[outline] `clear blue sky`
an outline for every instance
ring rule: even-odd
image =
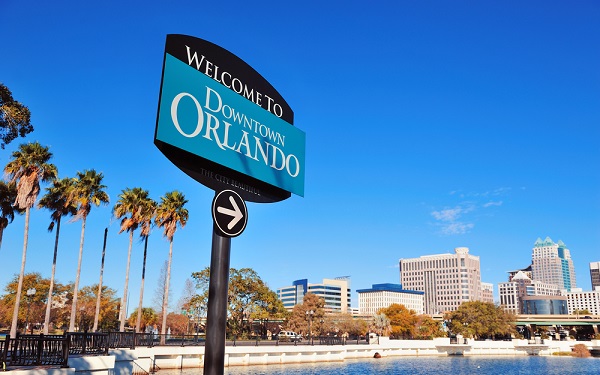
[[[171,32],[204,38],[236,54],[263,75],[283,96],[295,112],[295,124],[307,134],[305,198],[294,196],[283,202],[271,204],[249,203],[249,226],[241,236],[232,240],[231,267],[252,267],[273,290],[305,277],[312,283],[339,276],[351,276],[353,290],[370,287],[374,283],[399,283],[398,258],[453,252],[454,247],[468,246],[472,254],[480,256],[483,282],[506,282],[506,271],[529,266],[533,244],[538,237],[565,241],[574,259],[578,286],[590,290],[588,262],[600,260],[600,7],[597,1],[484,1],[390,1],[369,3],[362,1],[249,2],[245,1],[105,1],[101,2],[4,0],[0,5],[0,24],[3,30],[0,80],[11,89],[15,98],[30,107],[35,132],[0,151],[0,164],[5,165],[18,143],[35,140],[50,147],[61,178],[92,168],[104,173],[111,205],[92,209],[87,225],[81,285],[97,284],[104,227],[109,229],[104,283],[122,294],[128,238],[119,232],[119,222],[111,218],[112,207],[123,188],[143,187],[156,199],[176,188],[188,197],[189,224],[175,234],[172,283],[175,303],[191,273],[209,266],[212,225],[210,206],[214,193],[179,171],[153,145],[165,36]],[[54,234],[46,232],[50,213],[36,209],[32,214],[26,271],[50,276]],[[6,230],[0,251],[2,287],[20,270],[24,217],[18,217]],[[75,279],[80,222],[63,225],[57,270],[57,279],[64,284]],[[151,304],[159,271],[168,254],[168,243],[157,229],[150,237],[145,305]],[[130,312],[138,301],[143,246],[135,242],[130,279]]]

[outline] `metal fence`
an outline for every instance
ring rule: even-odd
[[[7,335],[4,340],[0,340],[0,359],[4,370],[8,366],[55,366],[68,367],[69,344],[67,336],[41,335],[19,335],[15,338],[11,338]]]
[[[68,367],[68,355],[108,355],[109,349],[164,346],[205,346],[205,339],[199,335],[164,335],[149,333],[121,332],[94,333],[88,332],[75,332],[62,335],[18,335],[14,339],[7,335],[3,340],[0,336],[0,361],[3,368],[22,366],[38,366],[43,365]],[[269,346],[292,345],[296,346],[366,344],[370,343],[363,337],[351,338],[332,336],[317,336],[304,338],[297,335],[292,341],[288,338],[283,339],[262,337],[257,336],[250,339],[238,339],[234,335],[226,340],[226,346]]]

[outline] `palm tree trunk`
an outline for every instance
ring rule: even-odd
[[[27,207],[26,210],[25,222],[23,250],[22,255],[22,260],[18,283],[12,320],[10,335],[12,337],[16,337],[17,329],[18,316],[20,304],[24,274],[28,241],[29,222],[30,214],[30,207]]]
[[[129,245],[127,261],[126,268],[126,275],[124,289],[124,293],[120,309],[120,331],[124,333],[125,324],[126,319],[127,321],[126,313],[127,297],[129,277],[130,263],[132,247],[133,239],[133,231],[130,231]]]
[[[86,219],[84,216],[82,219],[82,227],[80,241],[80,245],[78,263],[77,272],[75,282],[70,319],[69,332],[74,332],[77,309],[78,292],[80,277],[81,267],[82,261],[82,257],[84,242],[84,237],[85,231]]]
[[[167,331],[167,316],[168,296],[170,279],[171,267],[172,256],[173,242],[172,238],[170,242],[169,255],[167,269],[167,274],[165,282],[164,295],[163,299],[162,312],[162,320],[161,335],[165,335]]]
[[[143,259],[143,264],[141,284],[137,318],[136,325],[136,332],[140,332],[142,313],[143,297],[145,277],[146,259],[147,252],[148,238],[150,236],[145,236],[145,241]]]
[[[48,328],[50,320],[52,301],[52,297],[54,284],[54,280],[56,267],[57,255],[61,220],[58,216],[57,223],[55,242],[53,260],[50,283],[49,288],[47,300],[46,312],[44,322],[44,326],[43,331],[44,335],[48,335]]]
[[[93,332],[96,332],[98,328],[100,307],[102,292],[103,274],[105,257],[106,245],[107,238],[108,228],[105,228],[104,235],[104,240],[102,253],[101,266],[98,290],[96,303],[95,314],[93,329]]]
[[[0,247],[1,249],[3,235],[4,227],[0,225]]]

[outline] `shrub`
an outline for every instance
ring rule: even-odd
[[[585,344],[576,344],[573,348],[572,355],[575,357],[590,357],[591,355],[589,350],[588,349]]]

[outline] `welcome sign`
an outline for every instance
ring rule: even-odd
[[[247,201],[262,202],[274,202],[288,198],[291,193],[304,196],[305,133],[293,126],[293,111],[277,91],[257,72],[236,56],[218,46],[198,38],[181,35],[167,35],[160,97],[155,136],[155,144],[173,163],[196,180],[217,191],[228,189],[234,190]]]

